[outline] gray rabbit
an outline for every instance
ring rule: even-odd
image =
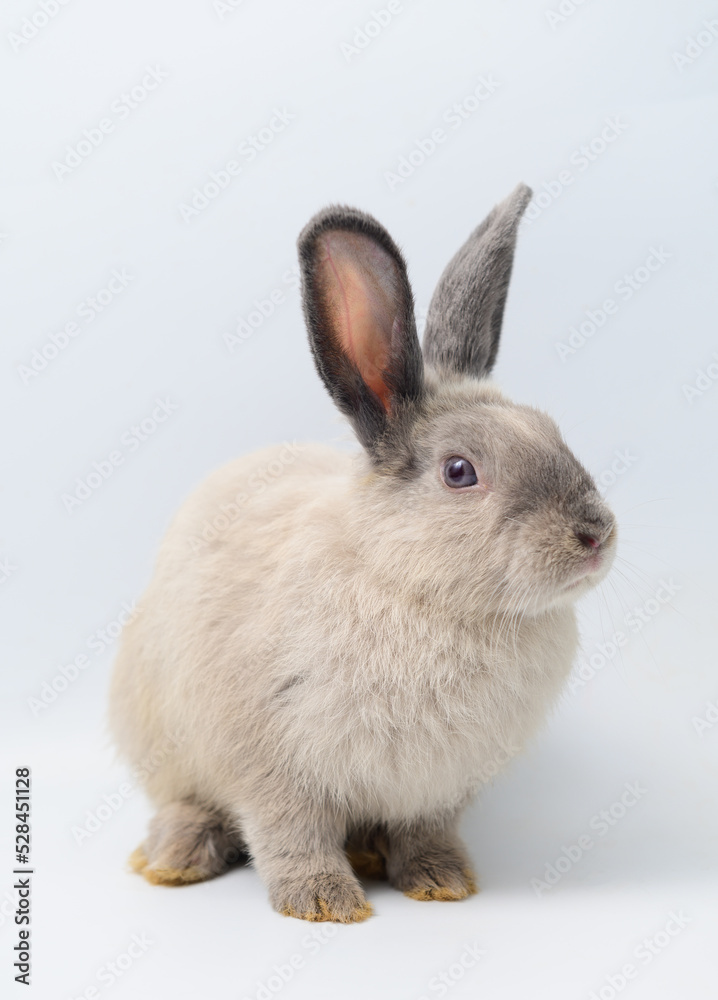
[[[220,469],[189,498],[171,525],[139,614],[124,633],[111,688],[111,725],[122,753],[145,774],[145,788],[157,808],[147,840],[132,856],[133,867],[153,883],[182,884],[217,876],[243,851],[250,855],[278,912],[310,920],[360,921],[372,913],[357,875],[374,872],[414,899],[458,900],[476,891],[470,862],[456,830],[462,810],[496,767],[523,746],[545,716],[567,676],[578,644],[573,603],[607,573],[615,550],[615,519],[550,417],[530,407],[513,405],[488,379],[497,351],[518,226],[532,192],[522,184],[474,231],[444,271],[432,300],[420,349],[405,261],[389,235],[372,217],[348,207],[330,207],[314,217],[299,236],[304,311],[317,370],[337,406],[352,424],[363,449],[359,457],[314,444],[280,458],[280,447],[242,458]],[[269,466],[283,470],[269,479],[255,474]],[[206,524],[222,525],[199,545]]]

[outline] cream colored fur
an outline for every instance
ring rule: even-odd
[[[359,920],[370,912],[343,852],[347,842],[358,840],[386,857],[390,879],[415,898],[460,898],[473,890],[473,880],[455,828],[462,808],[482,784],[525,745],[547,713],[571,667],[577,641],[573,601],[607,571],[613,546],[613,517],[547,416],[529,408],[512,406],[488,380],[428,368],[411,431],[414,471],[403,477],[365,452],[352,455],[319,445],[279,447],[236,460],[213,474],[185,503],[166,534],[151,583],[122,639],[111,692],[111,722],[120,750],[140,768],[175,734],[176,750],[155,769],[147,768],[146,791],[160,810],[153,832],[156,870],[181,871],[182,822],[187,835],[186,882],[197,879],[198,857],[208,857],[205,876],[223,870],[215,847],[196,832],[221,820],[226,838],[248,848],[278,910],[311,919]],[[486,470],[486,490],[458,495],[443,484],[438,470],[445,455],[464,454]],[[586,557],[575,533],[583,525],[600,523],[608,539],[602,568],[569,587]]]

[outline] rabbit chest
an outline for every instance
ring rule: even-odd
[[[499,643],[487,632],[457,644],[455,636],[429,641],[426,636],[413,647],[406,641],[392,643],[385,637],[375,646],[355,640],[353,653],[345,648],[343,658],[327,654],[327,670],[319,670],[314,683],[302,691],[297,687],[295,762],[349,809],[353,817],[368,821],[399,820],[459,807],[508,763],[537,728],[568,674],[576,644],[575,627],[571,613],[554,616],[550,623],[533,621]]]

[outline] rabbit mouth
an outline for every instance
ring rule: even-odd
[[[590,585],[591,581],[587,578],[592,574],[588,573],[583,573],[578,577],[562,585],[561,591],[566,592],[574,591],[587,584]]]
[[[598,577],[605,575],[608,561],[603,553],[595,553],[584,560],[583,564],[572,571],[570,579],[561,585],[560,590],[564,592],[576,590],[583,586],[591,587],[598,582]]]

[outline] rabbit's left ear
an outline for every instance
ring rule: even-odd
[[[439,370],[468,375],[480,378],[488,375],[493,367],[498,347],[519,224],[533,192],[525,185],[520,183],[509,197],[495,207],[459,250],[443,272],[430,303],[423,341],[423,351],[426,362]]]
[[[303,307],[316,368],[339,409],[349,417],[363,446],[372,452],[389,425],[406,411],[406,405],[419,401],[423,390],[423,360],[416,332],[412,294],[403,257],[387,232],[372,217],[352,208],[338,206],[327,209],[315,216],[300,234],[298,245],[302,279]]]

